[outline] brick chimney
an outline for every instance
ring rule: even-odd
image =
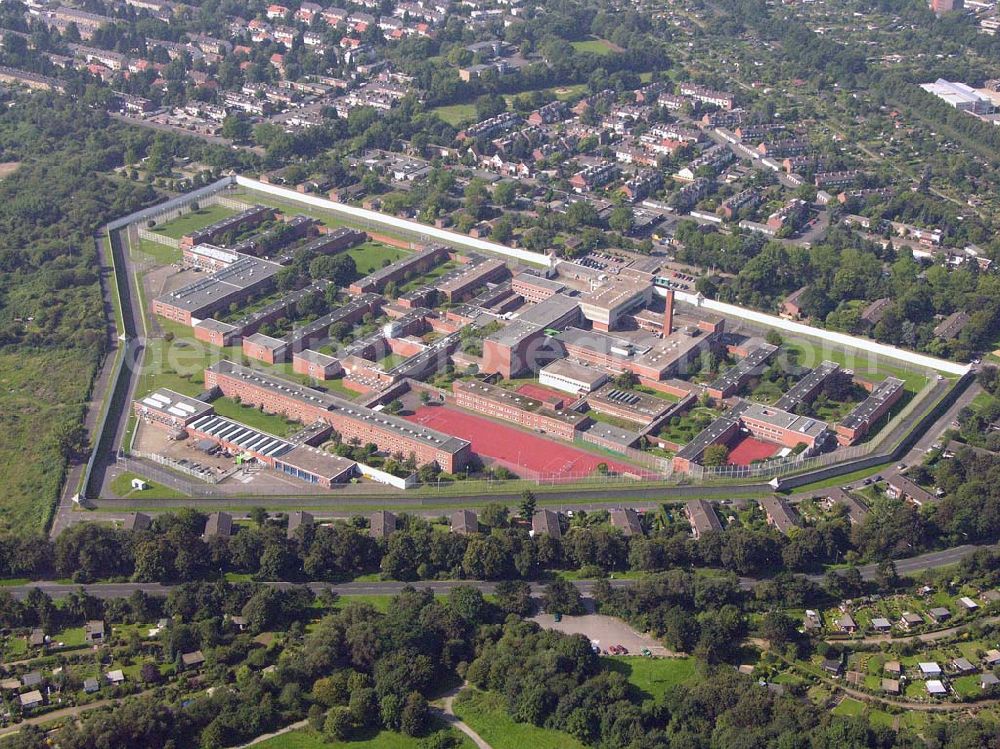
[[[671,334],[673,327],[674,289],[668,289],[666,293],[664,318],[663,323],[662,335],[665,338]]]

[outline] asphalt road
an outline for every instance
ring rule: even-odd
[[[311,582],[306,584],[314,591],[330,590],[340,595],[396,595],[408,586],[431,590],[444,595],[459,586],[471,586],[485,593],[492,593],[497,586],[497,581],[450,580],[446,581],[416,581],[411,583],[395,581],[379,581],[336,583]],[[102,599],[126,597],[139,590],[151,595],[166,596],[174,586],[152,583],[125,582],[119,583],[67,584],[47,580],[3,588],[19,599],[25,597],[31,588],[39,588],[54,598],[65,597],[82,588],[89,594]],[[908,575],[954,564],[977,548],[1000,549],[1000,543],[986,546],[966,545],[928,553],[914,557],[896,560],[896,570],[901,575]],[[877,576],[878,565],[874,563],[858,567],[863,579],[870,580]],[[574,582],[584,597],[592,594],[596,580],[580,580]],[[751,589],[765,580],[744,577],[739,579],[743,589]],[[614,587],[628,587],[636,583],[631,579],[612,579],[608,582]],[[533,593],[540,595],[546,584],[536,582],[531,585]],[[286,582],[267,583],[278,588],[292,588],[296,583]],[[812,575],[808,578],[818,582],[824,578],[820,575]]]

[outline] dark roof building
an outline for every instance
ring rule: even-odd
[[[561,530],[558,513],[547,509],[543,509],[535,513],[532,519],[532,530],[535,535],[543,534],[556,538],[561,538],[562,533]]]
[[[620,508],[611,510],[610,515],[612,526],[621,530],[625,536],[643,535],[642,529],[639,517],[635,510],[630,508]]]
[[[376,538],[386,538],[397,530],[397,517],[394,513],[382,510],[373,513],[370,519],[370,531],[372,536]]]
[[[458,534],[467,535],[479,532],[479,528],[478,517],[476,513],[470,510],[456,510],[451,517],[451,531]]]
[[[216,536],[228,538],[232,532],[233,519],[229,513],[223,512],[217,512],[209,515],[204,531],[203,538],[208,538]]]

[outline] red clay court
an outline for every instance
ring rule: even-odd
[[[565,403],[568,398],[567,394],[539,385],[530,383],[526,383],[519,386],[516,390],[517,393],[522,394],[540,401],[554,408],[559,408]]]
[[[578,477],[591,474],[600,463],[606,463],[612,471],[646,476],[648,471],[625,463],[607,459],[527,432],[445,406],[421,406],[412,414],[404,417],[408,420],[471,442],[473,452],[486,459],[492,459],[517,473],[532,472],[531,478],[542,478],[568,474]]]
[[[740,435],[730,448],[728,462],[733,465],[746,466],[750,465],[753,461],[767,459],[776,454],[781,449],[777,445],[757,439],[749,435]]]

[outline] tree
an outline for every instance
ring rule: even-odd
[[[584,613],[580,592],[574,584],[566,580],[556,579],[545,588],[542,599],[546,613],[553,614],[578,615]]]
[[[531,521],[535,513],[537,504],[535,495],[528,489],[522,490],[519,506],[520,517],[526,521]]]
[[[770,328],[765,335],[765,341],[770,344],[776,346],[782,345],[783,339],[780,333],[776,329]]]
[[[779,650],[794,639],[797,633],[795,624],[784,611],[770,611],[763,617],[759,629],[760,636],[767,640],[772,649]]]
[[[400,729],[402,733],[411,736],[419,736],[425,733],[429,720],[429,708],[426,700],[420,693],[413,691],[407,697],[400,718]]]
[[[703,465],[707,467],[712,467],[723,466],[727,464],[729,455],[729,450],[725,445],[719,444],[714,444],[705,449],[702,461]]]
[[[480,517],[483,523],[491,528],[503,528],[507,526],[509,521],[509,510],[506,506],[499,503],[489,503],[483,510]]]
[[[494,595],[497,607],[505,614],[514,614],[521,617],[527,617],[532,613],[534,606],[531,595],[531,588],[528,582],[517,580],[504,580],[497,583]]]
[[[251,509],[249,513],[249,519],[259,527],[261,527],[266,523],[269,518],[269,514],[265,507],[257,506]]]
[[[631,206],[625,205],[618,205],[612,212],[608,220],[610,228],[624,235],[629,234],[633,227],[634,218]]]
[[[349,708],[341,706],[337,706],[330,709],[324,722],[324,734],[333,740],[338,741],[344,741],[348,739],[353,729],[353,718]]]

